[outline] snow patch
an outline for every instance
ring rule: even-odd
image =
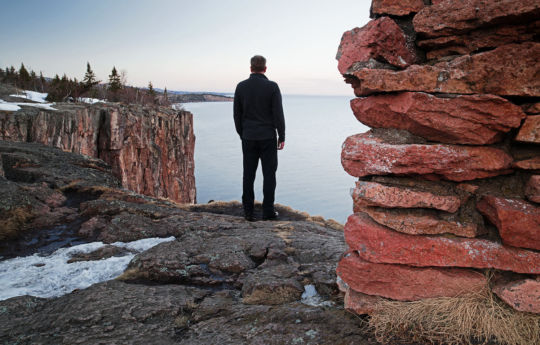
[[[42,103],[46,103],[48,102],[44,99],[47,97],[48,93],[41,93],[33,91],[25,90],[22,95],[18,94],[10,95],[11,97],[15,97],[27,99],[35,102]]]
[[[0,100],[0,111],[17,111],[21,109],[17,104],[10,103],[6,103],[6,102]]]
[[[106,245],[101,242],[95,242],[59,249],[47,256],[34,255],[25,257],[18,257],[0,262],[0,301],[16,296],[29,295],[47,298],[60,296],[71,292],[76,289],[84,289],[94,284],[112,279],[123,273],[129,263],[136,254],[132,253],[119,257],[115,257],[94,261],[81,261],[68,264],[67,262],[73,255],[81,253],[90,253]],[[119,241],[111,245],[141,252],[161,243],[173,241],[176,237],[151,238],[125,243]]]
[[[83,103],[91,104],[100,103],[105,103],[106,101],[104,100],[92,98],[81,97],[76,100]]]

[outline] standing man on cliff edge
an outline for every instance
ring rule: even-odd
[[[276,172],[278,163],[277,156],[277,150],[283,150],[285,142],[285,124],[280,90],[276,82],[270,81],[265,75],[266,69],[266,60],[263,56],[255,55],[251,60],[251,76],[237,85],[234,98],[234,118],[236,130],[242,141],[243,163],[243,191],[242,200],[245,219],[249,221],[256,221],[253,214],[254,206],[254,184],[259,158],[261,162],[263,175],[263,220],[270,220],[277,219],[277,213],[274,209],[274,203],[276,183]]]

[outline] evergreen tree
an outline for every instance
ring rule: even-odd
[[[29,73],[25,67],[23,63],[21,63],[21,66],[19,70],[19,83],[21,88],[28,88],[30,85],[31,81],[31,77]]]
[[[35,71],[32,70],[30,73],[31,82],[32,88],[33,91],[37,91],[37,76],[35,72]]]
[[[46,90],[47,84],[46,79],[44,77],[42,72],[40,70],[40,78],[39,76],[40,84],[41,92],[44,92],[45,88]]]
[[[5,73],[3,69],[1,67],[0,69],[0,78],[2,81],[5,76]]]
[[[93,87],[99,83],[99,82],[96,78],[95,74],[91,68],[91,67],[88,61],[87,64],[87,70],[85,74],[84,78],[82,82],[84,88],[88,90],[89,90]]]
[[[168,102],[168,94],[166,86],[164,89],[164,98],[165,102]]]
[[[151,82],[151,80],[148,85],[147,93],[149,100],[150,103],[154,104],[156,99],[156,93]]]
[[[148,92],[147,90],[149,96],[155,97],[156,93],[153,87],[153,85],[151,81],[150,81],[148,85]]]
[[[121,89],[121,80],[119,75],[114,65],[111,73],[109,76],[109,82],[108,89],[113,92],[115,92]]]

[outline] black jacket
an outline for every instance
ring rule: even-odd
[[[264,74],[258,73],[252,73],[249,78],[239,83],[236,88],[234,99],[234,118],[236,130],[242,139],[251,140],[262,140],[276,138],[276,129],[278,134],[279,142],[285,141],[285,124],[283,111],[281,94],[278,86],[275,82],[268,80]]]

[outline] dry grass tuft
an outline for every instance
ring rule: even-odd
[[[116,280],[123,281],[129,281],[144,280],[149,279],[149,276],[147,272],[140,271],[139,269],[135,268],[127,268],[121,275],[116,278]]]
[[[21,231],[24,230],[24,225],[30,221],[34,218],[34,214],[32,212],[30,207],[18,207],[20,208],[15,208],[8,211],[2,210],[0,212],[4,212],[0,215],[0,241],[11,239],[18,237]]]
[[[469,294],[458,297],[435,298],[409,302],[403,302],[386,300],[382,301],[377,305],[377,309],[371,316],[369,326],[378,341],[385,344],[389,344],[397,341],[455,345],[460,344],[486,344],[490,341],[495,341],[500,344],[515,345],[523,345],[540,344],[540,315],[515,311],[495,296],[487,286],[483,293]]]

